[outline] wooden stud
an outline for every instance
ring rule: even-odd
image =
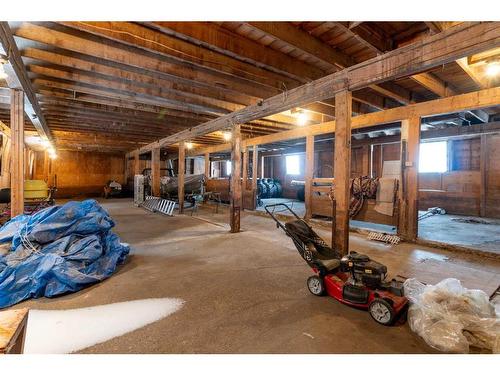
[[[352,94],[348,91],[343,91],[335,95],[336,121],[334,157],[334,193],[336,205],[335,210],[335,248],[343,255],[347,254],[349,250],[349,221],[350,183],[351,145],[351,124],[352,102]]]
[[[485,218],[486,214],[486,203],[488,192],[488,142],[487,135],[483,134],[481,135],[480,154],[480,177],[481,175],[480,182],[480,216]]]
[[[242,175],[242,190],[245,191],[247,190],[248,173],[248,169],[249,157],[247,148],[244,147],[242,150],[243,156]]]
[[[400,193],[399,221],[398,232],[399,236],[408,241],[413,241],[417,239],[418,233],[418,166],[420,138],[420,129],[421,119],[417,115],[406,120],[403,120],[401,124],[401,155],[402,171]]]
[[[242,205],[241,176],[241,124],[237,124],[233,126],[231,158],[231,195],[230,218],[231,233],[236,233],[240,231],[240,212]]]
[[[256,195],[257,192],[257,188],[258,168],[258,146],[254,144],[253,148],[252,161],[252,189]]]
[[[24,213],[24,164],[25,160],[24,145],[24,92],[20,90],[14,89],[11,92],[11,111],[10,115],[11,137],[11,218]]]
[[[309,220],[312,216],[312,209],[311,205],[312,201],[311,196],[311,187],[313,175],[314,167],[314,136],[307,136],[306,139],[305,165],[305,174],[304,172],[305,180],[305,219]]]
[[[178,161],[178,194],[179,214],[182,214],[184,210],[184,200],[185,188],[184,184],[185,178],[185,141],[179,142]]]
[[[204,157],[205,165],[204,167],[205,171],[205,177],[207,180],[209,179],[211,175],[210,166],[210,153],[205,153]]]
[[[160,160],[161,156],[161,152],[160,148],[156,148],[152,150],[151,156],[152,154],[151,161],[151,173],[152,195],[158,197],[161,195],[160,184],[160,166],[161,162]]]

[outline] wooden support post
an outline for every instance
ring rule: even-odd
[[[241,127],[240,123],[233,126],[233,132],[231,142],[232,142],[231,159],[231,195],[230,218],[231,233],[236,233],[240,231],[240,212],[242,205],[241,176]]]
[[[313,175],[314,167],[314,135],[310,135],[306,137],[305,165],[305,219],[309,220],[312,216],[312,209],[311,205],[312,201],[311,192],[311,187]]]
[[[488,139],[486,134],[481,134],[480,153],[480,216],[485,218],[486,214],[486,204],[488,192]]]
[[[161,150],[158,146],[158,148],[152,149],[151,155],[151,173],[152,195],[158,197],[161,195],[160,186],[160,168],[161,160],[160,162],[161,154]]]
[[[140,167],[140,155],[138,151],[137,150],[134,154],[134,176],[140,174],[141,174]]]
[[[43,171],[43,180],[49,184],[49,170],[50,160],[49,155],[47,151],[44,151]]]
[[[184,187],[185,173],[185,141],[179,142],[178,163],[178,197],[179,213],[182,214],[184,209],[184,197],[185,191],[184,192],[185,185]]]
[[[258,146],[254,144],[253,148],[252,163],[252,189],[256,195],[257,188],[258,164]]]
[[[248,167],[249,159],[248,150],[245,148],[242,149],[243,157],[242,176],[242,190],[245,191],[247,190],[248,172]]]
[[[204,158],[205,164],[205,177],[207,180],[209,179],[211,174],[210,167],[210,153],[205,153],[205,160]]]
[[[336,122],[335,137],[334,160],[334,179],[335,213],[335,240],[333,241],[335,245],[335,249],[343,255],[347,254],[349,250],[349,221],[350,183],[351,151],[351,127],[352,105],[352,93],[348,91],[343,91],[335,95],[335,110]]]
[[[400,193],[399,222],[398,233],[401,238],[408,241],[412,241],[416,240],[418,233],[418,166],[420,138],[420,117],[415,116],[401,122],[401,153],[402,171]]]
[[[11,137],[11,217],[13,217],[24,213],[24,164],[25,160],[24,143],[24,92],[16,89],[11,89],[11,110],[10,115]]]

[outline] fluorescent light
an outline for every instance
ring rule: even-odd
[[[230,132],[224,132],[223,135],[224,140],[227,141],[231,140],[232,136],[232,133]]]
[[[486,75],[490,76],[491,77],[497,76],[500,72],[500,63],[498,62],[493,62],[489,63],[486,69]]]

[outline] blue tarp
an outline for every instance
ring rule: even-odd
[[[128,245],[121,243],[118,236],[110,231],[115,223],[105,210],[94,200],[87,200],[80,202],[69,202],[61,206],[51,206],[32,215],[20,215],[7,222],[0,230],[0,243],[11,243],[10,251],[4,256],[0,255],[0,308],[7,307],[29,298],[50,297],[64,293],[77,291],[91,284],[104,280],[114,273],[118,265],[124,262],[130,250]]]

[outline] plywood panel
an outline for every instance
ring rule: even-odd
[[[58,158],[52,161],[52,174],[57,175],[57,193],[56,197],[63,198],[73,198],[85,196],[96,196],[102,194],[103,188],[106,183],[111,180],[115,180],[121,184],[125,184],[125,168],[124,155],[120,154],[98,153],[94,152],[72,151],[58,151]],[[36,167],[34,179],[44,179],[43,172],[43,168]],[[37,153],[37,159],[36,166],[40,165],[40,159],[43,164],[43,153]]]

